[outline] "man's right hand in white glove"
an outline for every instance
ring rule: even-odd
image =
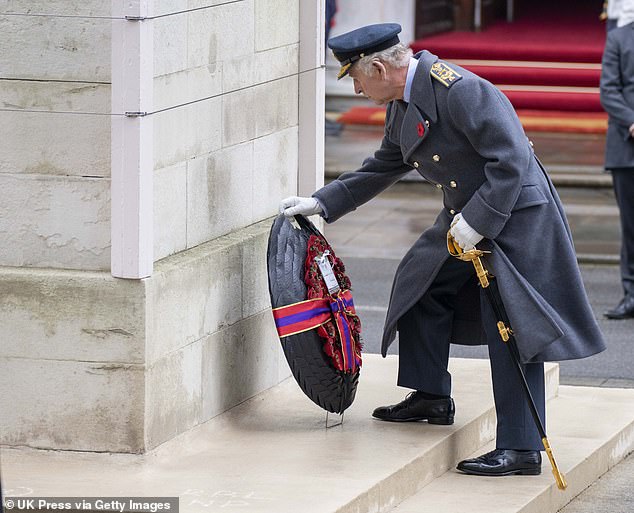
[[[279,212],[287,217],[291,217],[295,215],[300,215],[309,216],[322,213],[323,211],[320,205],[316,199],[312,197],[302,197],[292,196],[281,200],[279,207]]]
[[[450,226],[450,233],[461,248],[466,251],[474,248],[476,244],[480,242],[484,237],[473,229],[462,216],[459,212],[455,216]]]

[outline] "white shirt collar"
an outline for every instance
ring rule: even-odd
[[[419,61],[412,57],[410,60],[408,68],[405,86],[404,91],[403,100],[408,103],[410,102],[411,90],[414,77]]]

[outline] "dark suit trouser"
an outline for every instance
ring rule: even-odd
[[[454,303],[459,300],[457,293],[467,280],[476,280],[472,264],[451,258],[445,263],[427,292],[399,321],[399,368],[398,385],[432,394],[451,395],[451,376],[447,369],[452,328]],[[519,378],[508,350],[502,341],[496,326],[497,321],[487,299],[481,290],[481,312],[488,345],[497,418],[497,433],[496,446],[501,449],[532,450],[541,450],[543,446],[526,402]],[[523,365],[526,378],[543,422],[545,423],[545,392],[543,363],[533,363]]]
[[[621,241],[621,258],[620,262],[622,282],[625,295],[630,295],[634,296],[634,168],[612,169],[613,184],[616,198],[620,213],[622,243]]]

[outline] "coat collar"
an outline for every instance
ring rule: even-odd
[[[438,57],[425,50],[423,50],[414,56],[419,62],[412,86],[410,101],[410,107],[413,102],[428,118],[432,122],[437,122],[437,111],[436,100],[430,70],[432,65],[438,61]]]
[[[413,57],[419,60],[411,89],[410,102],[397,101],[397,108],[404,110],[399,140],[405,163],[417,148],[428,135],[429,127],[427,120],[433,124],[437,119],[437,112],[436,101],[430,71],[432,64],[439,60],[436,56],[424,50]]]

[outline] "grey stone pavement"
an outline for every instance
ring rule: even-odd
[[[622,294],[618,264],[620,235],[617,210],[609,183],[609,176],[601,173],[603,138],[599,136],[586,136],[529,134],[558,187],[571,227],[587,292],[593,309],[607,341],[607,350],[590,358],[560,363],[561,383],[569,385],[628,388],[634,388],[634,319],[618,321],[605,319],[602,313],[620,300]],[[441,193],[431,186],[420,181],[405,181],[397,184],[358,209],[332,224],[324,227],[325,234],[335,251],[344,261],[353,286],[355,304],[363,325],[364,352],[380,353],[380,339],[393,276],[400,259],[425,228],[431,225],[441,207]],[[603,511],[610,513],[630,513],[634,511],[634,455],[631,455],[564,508],[563,513],[581,513]],[[379,145],[382,130],[374,128],[357,129],[346,127],[338,137],[328,136],[326,140],[326,174],[332,178],[343,171],[353,169]],[[451,357],[487,358],[486,347],[452,346]],[[398,354],[398,341],[390,348],[390,353]]]

